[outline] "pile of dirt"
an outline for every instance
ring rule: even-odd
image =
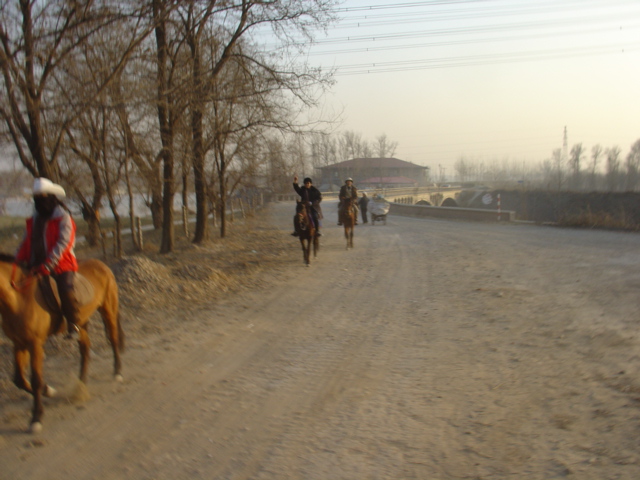
[[[238,286],[237,280],[212,266],[205,263],[183,263],[178,259],[177,264],[167,266],[142,256],[126,257],[112,267],[118,283],[121,296],[121,302],[124,306],[143,309],[156,307],[160,304],[170,310],[174,310],[212,296],[216,296]]]

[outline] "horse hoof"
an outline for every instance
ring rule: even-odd
[[[117,374],[116,376],[115,374],[114,380],[119,383],[123,383],[124,381],[123,376],[121,374]]]
[[[56,396],[57,394],[57,390],[52,387],[48,385],[47,385],[45,389],[44,396],[50,398],[52,398]]]
[[[39,422],[35,422],[30,425],[30,430],[29,428],[30,433],[35,434],[40,433],[42,430],[42,424]]]

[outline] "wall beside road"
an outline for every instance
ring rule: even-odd
[[[449,207],[437,207],[422,205],[411,205],[391,203],[389,215],[393,215],[417,217],[425,217],[482,221],[486,221],[495,222],[499,221],[510,222],[515,220],[515,212],[502,210],[499,219],[497,210]]]

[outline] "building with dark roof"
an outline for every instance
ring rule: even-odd
[[[357,158],[319,168],[321,180],[320,186],[343,185],[346,178],[353,178],[355,185],[359,188],[385,188],[427,186],[430,182],[430,168],[395,158]]]

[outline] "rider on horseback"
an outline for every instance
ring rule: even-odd
[[[358,199],[357,188],[353,184],[353,179],[349,177],[345,180],[345,184],[341,188],[339,194],[338,224],[338,225],[342,225],[342,219],[349,199],[351,199],[353,207],[355,210],[355,225],[358,225],[357,218],[358,213],[357,209]]]
[[[26,231],[22,242],[16,254],[16,262],[21,263],[31,270],[32,274],[51,275],[57,285],[61,303],[62,312],[67,321],[68,331],[68,338],[72,338],[79,330],[78,325],[78,308],[74,288],[74,281],[75,273],[78,269],[78,264],[74,252],[76,233],[76,226],[67,208],[61,201],[66,195],[62,187],[45,178],[36,178],[34,182],[33,193],[35,212],[26,222]]]
[[[294,175],[293,186],[294,190],[299,194],[304,205],[311,207],[309,209],[316,231],[317,237],[321,236],[320,229],[320,220],[323,218],[320,203],[322,200],[322,194],[317,188],[312,185],[312,179],[308,177],[303,180],[303,187],[298,186],[298,177]],[[294,236],[298,236],[298,234],[295,230],[291,235]]]

